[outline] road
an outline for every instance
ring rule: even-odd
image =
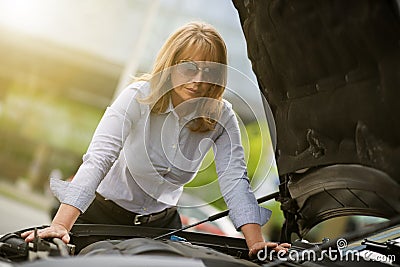
[[[45,224],[50,224],[50,218],[46,212],[42,210],[36,209],[11,199],[4,196],[0,195],[0,235],[29,227],[35,226],[39,226]]]

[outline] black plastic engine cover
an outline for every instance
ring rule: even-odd
[[[0,239],[0,257],[14,261],[14,262],[18,262],[27,260],[29,255],[29,249],[28,245],[23,238],[22,238],[16,234],[13,233],[2,236]]]

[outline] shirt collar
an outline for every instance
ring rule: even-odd
[[[171,95],[169,98],[169,103],[165,111],[160,114],[166,114],[172,112],[174,110],[174,106],[173,105]]]
[[[170,96],[169,101],[169,103],[165,111],[160,114],[166,114],[171,112],[177,117],[179,117],[175,110],[175,106],[174,108],[172,101],[172,99]],[[194,108],[191,112],[179,118],[185,122],[192,120],[196,114],[196,108]]]

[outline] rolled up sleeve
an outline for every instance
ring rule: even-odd
[[[221,122],[223,129],[221,133],[216,140],[214,149],[216,168],[221,191],[225,201],[229,209],[229,216],[238,231],[245,224],[253,223],[263,225],[269,220],[272,213],[271,211],[258,205],[257,201],[254,194],[251,189],[249,180],[247,176],[247,169],[244,157],[244,151],[241,142],[240,132],[237,119],[232,109],[230,109],[229,113],[222,117]]]
[[[64,181],[58,179],[52,178],[50,181],[50,188],[53,193],[58,200],[62,203],[67,204],[73,206],[77,208],[82,212],[86,211],[86,210],[94,199],[95,195],[94,191],[90,191],[85,188],[83,188],[70,182]]]
[[[229,208],[229,216],[233,223],[236,229],[239,230],[243,225],[251,223],[262,225],[269,221],[272,213],[271,210],[265,208],[258,205],[257,201],[253,193],[250,188],[249,183],[247,178],[243,178],[242,180],[237,182],[233,188],[224,195],[224,198]]]

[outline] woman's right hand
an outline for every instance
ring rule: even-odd
[[[70,240],[69,231],[80,214],[80,211],[76,208],[67,204],[62,203],[59,208],[50,226],[46,228],[38,230],[37,233],[40,238],[60,238],[63,242],[67,244]],[[34,232],[33,230],[27,231],[21,234],[21,237],[24,238],[26,242],[30,242],[34,240],[35,236]]]
[[[37,233],[38,237],[43,238],[49,238],[53,237],[60,238],[65,244],[69,243],[70,239],[69,233],[67,229],[64,226],[56,224],[53,223],[53,224],[48,227],[43,229],[37,230]],[[33,241],[35,237],[34,230],[29,231],[24,232],[20,235],[23,239],[24,237],[26,242],[31,242]]]

